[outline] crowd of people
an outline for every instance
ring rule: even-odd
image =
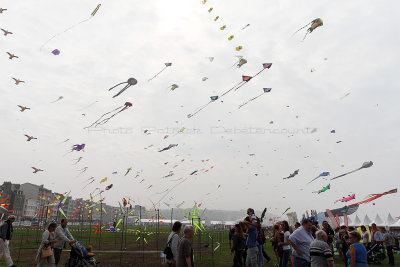
[[[389,265],[394,265],[393,246],[396,241],[392,235],[383,228],[377,228],[376,224],[372,224],[370,234],[366,226],[361,226],[361,231],[357,231],[354,227],[341,226],[333,230],[327,221],[323,222],[321,227],[318,227],[318,223],[309,219],[303,219],[301,224],[297,222],[295,225],[295,229],[291,230],[287,221],[282,221],[275,225],[273,227],[270,239],[277,262],[276,266],[283,267],[287,267],[290,259],[293,267],[330,267],[334,266],[334,244],[343,262],[346,267],[368,267],[368,263],[380,263],[385,257],[383,250],[385,246]],[[247,211],[248,216],[231,230],[229,239],[233,241],[231,248],[231,254],[234,253],[233,263],[233,267],[263,267],[265,259],[268,263],[271,260],[265,252],[263,246],[265,242],[264,230],[261,227],[260,219],[254,214],[254,210],[250,208]]]
[[[397,240],[384,228],[378,228],[376,224],[372,224],[370,230],[365,226],[360,227],[361,231],[357,231],[354,227],[341,226],[334,231],[326,220],[320,228],[316,222],[309,219],[303,219],[301,224],[297,222],[292,230],[287,221],[282,221],[273,226],[273,231],[270,235],[270,239],[277,262],[278,267],[287,267],[290,260],[293,267],[334,267],[334,241],[336,250],[342,259],[346,267],[368,267],[368,263],[372,261],[379,256],[378,251],[386,247],[386,252],[390,265],[394,265],[393,246]],[[232,228],[229,233],[230,252],[233,257],[233,267],[264,267],[265,262],[271,262],[270,258],[264,249],[264,245],[267,241],[264,230],[261,226],[262,222],[255,214],[253,209],[249,208],[246,217]],[[59,264],[62,252],[68,242],[76,248],[80,245],[73,237],[67,227],[68,219],[62,219],[59,226],[54,222],[50,223],[42,236],[41,243],[37,252],[36,261],[38,267],[47,266],[55,267]],[[192,239],[194,235],[194,226],[188,225],[183,228],[183,238],[179,237],[182,227],[182,223],[177,221],[173,224],[172,231],[168,237],[164,253],[169,267],[194,267],[194,260],[192,244]],[[16,219],[12,215],[0,225],[0,259],[4,256],[7,266],[16,267],[11,258],[8,246],[13,234],[13,228],[12,224]],[[97,262],[93,257],[92,247],[79,247],[88,261]]]

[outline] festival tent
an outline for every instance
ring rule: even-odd
[[[378,226],[386,226],[386,223],[380,218],[379,214],[377,214],[373,222],[374,223]]]
[[[365,217],[363,223],[365,225],[370,225],[372,222],[370,218],[367,216],[369,215],[365,215]]]
[[[359,215],[356,215],[354,221],[354,225],[356,226],[361,225],[361,221],[358,216]]]
[[[389,214],[386,221],[389,226],[394,224],[399,221],[395,219],[391,216],[390,212]]]

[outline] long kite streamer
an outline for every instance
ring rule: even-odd
[[[171,63],[164,63],[165,67],[151,78],[147,81],[149,82],[155,78],[165,70],[166,68],[171,66],[173,64]]]
[[[353,173],[362,169],[371,167],[373,164],[373,162],[371,161],[367,162],[364,162],[360,168],[354,170],[343,174],[330,179],[331,180],[333,180],[344,176],[349,174]]]
[[[330,173],[328,172],[324,172],[322,173],[318,176],[312,180],[307,184],[309,184],[317,179],[321,177],[325,177],[330,175]]]
[[[73,25],[61,32],[54,35],[43,44],[40,48],[40,50],[47,44],[52,40],[57,37],[65,33],[79,25],[83,23],[88,21],[93,18],[99,9],[101,5],[100,3],[92,12],[90,17],[77,23]]]

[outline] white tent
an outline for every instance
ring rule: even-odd
[[[371,224],[371,220],[369,219],[368,215],[365,215],[365,217],[363,223],[365,225],[370,225]]]
[[[356,216],[354,221],[354,225],[357,226],[361,224],[361,221],[357,215]]]
[[[390,225],[395,224],[398,220],[393,219],[393,218],[390,213],[389,214],[386,221],[388,225]]]
[[[384,226],[385,224],[378,214],[377,214],[375,218],[374,223],[378,226]]]

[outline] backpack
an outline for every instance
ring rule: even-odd
[[[173,235],[172,235],[170,239],[167,243],[167,245],[163,252],[166,256],[166,259],[171,260],[173,259],[173,255],[171,247],[172,240],[175,234]]]

